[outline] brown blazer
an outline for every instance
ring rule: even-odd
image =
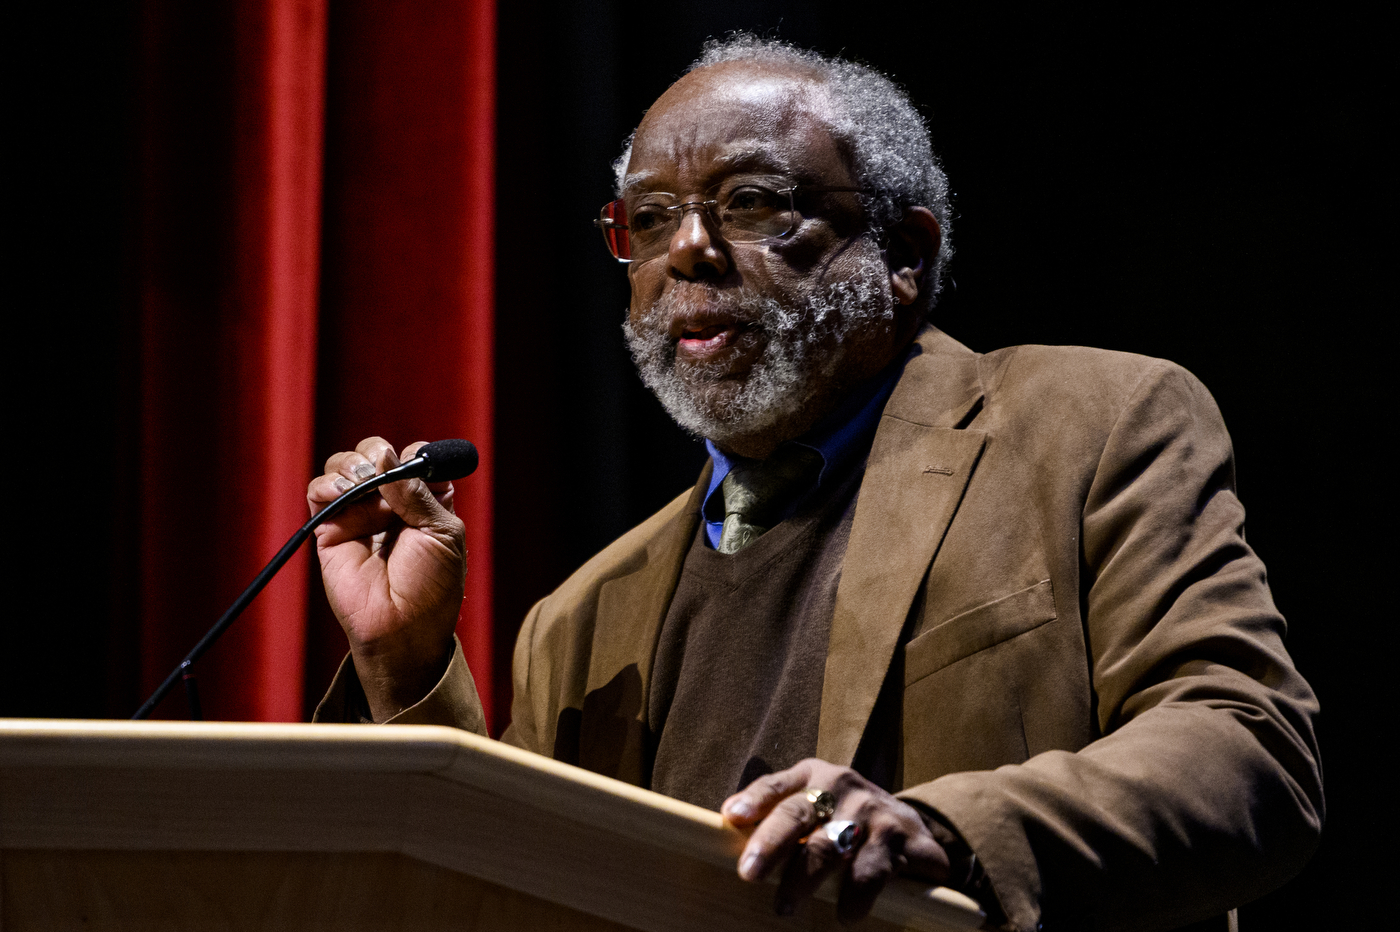
[[[1033,930],[1044,917],[1094,928],[1170,928],[1226,910],[1270,890],[1301,866],[1316,843],[1323,806],[1313,723],[1318,704],[1282,646],[1284,623],[1271,602],[1262,564],[1244,542],[1228,435],[1210,395],[1189,372],[1160,360],[1084,348],[1025,346],[979,355],[930,326],[921,332],[877,429],[859,496],[830,631],[816,756],[851,764],[887,675],[904,688],[886,726],[900,729],[899,794],[939,812],[976,851],[1012,924]],[[600,553],[530,612],[516,642],[512,720],[504,741],[645,786],[645,709],[656,640],[697,522],[706,474],[695,487]],[[399,721],[463,720],[460,656],[439,688],[451,701],[428,698]]]

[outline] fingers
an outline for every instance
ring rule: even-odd
[[[380,488],[380,494],[393,511],[410,527],[447,538],[459,538],[463,535],[462,524],[436,500],[426,482],[420,479],[411,479],[389,484]],[[380,452],[376,467],[377,473],[383,473],[400,465],[400,460],[392,448],[386,446]]]
[[[354,451],[338,452],[327,459],[324,468],[324,474],[313,479],[308,488],[307,498],[311,513],[317,514],[328,504],[361,482],[373,477],[377,472],[374,461],[382,450],[390,446],[383,438],[372,437],[361,441]]]
[[[950,879],[951,869],[951,859],[947,850],[929,833],[917,833],[906,839],[903,850],[907,866],[900,869],[904,872],[937,883],[945,883]]]
[[[835,843],[817,824],[803,843],[796,846],[784,869],[775,898],[775,911],[780,915],[791,915],[797,902],[811,896],[828,877],[845,866],[849,856],[839,852]]]
[[[425,482],[426,487],[437,501],[441,505],[449,512],[456,513],[453,507],[454,487],[452,481],[442,482]],[[404,462],[416,457],[421,448],[428,445],[428,441],[417,441],[404,448],[399,455]]]
[[[803,761],[791,768],[761,777],[723,803],[722,814],[735,827],[757,826],[745,847],[738,869],[741,878],[751,881],[763,880],[775,864],[780,863],[821,820],[814,806],[802,792],[816,780],[813,765],[832,766],[814,760]]]
[[[738,793],[726,800],[721,809],[722,816],[734,826],[743,827],[759,823],[782,801],[813,784],[812,764],[822,764],[822,761],[802,761],[793,767],[758,778]]]
[[[308,488],[307,498],[311,513],[316,515],[328,504],[358,484],[378,474],[375,463],[383,449],[392,449],[384,438],[372,437],[361,441],[354,451],[338,452],[329,457],[324,466],[324,474],[313,479]]]
[[[339,474],[357,483],[373,477],[378,471],[375,465],[385,450],[392,450],[392,446],[381,437],[370,437],[361,441],[353,451],[338,452],[327,459],[325,466],[325,474]]]
[[[757,780],[726,801],[721,812],[729,823],[741,827],[757,823],[739,862],[739,876],[748,881],[762,880],[778,865],[784,863],[774,907],[779,914],[789,915],[798,901],[809,896],[832,874],[844,874],[838,905],[838,919],[849,924],[867,915],[880,891],[896,873],[909,872],[939,883],[947,880],[949,858],[917,811],[851,770],[813,759]],[[822,827],[825,822],[805,792],[809,788],[824,789],[836,798],[835,810],[830,815],[830,825],[850,821],[861,828],[854,846],[842,851]]]
[[[855,922],[868,915],[877,897],[892,877],[907,870],[909,845],[920,837],[917,833],[924,830],[922,820],[905,804],[886,796],[872,798],[859,815],[865,828],[863,842],[851,857],[851,863],[837,902],[837,919],[846,924]],[[937,844],[929,837],[928,842],[937,848]]]
[[[787,797],[772,808],[750,837],[740,861],[738,871],[741,878],[750,881],[763,880],[775,865],[782,863],[793,851],[801,840],[822,822],[812,803],[803,795],[794,794]]]
[[[313,479],[308,488],[308,502],[312,514],[316,514],[326,505],[354,486],[399,464],[400,458],[394,454],[393,446],[381,437],[370,437],[361,441],[354,450],[335,453],[326,460],[323,475]],[[426,483],[427,490],[447,512],[453,512],[454,487],[451,482]],[[404,448],[401,455],[403,461],[412,459],[427,442],[419,441]],[[383,461],[390,465],[380,466]]]
[[[869,913],[883,887],[897,874],[914,875],[935,883],[946,883],[949,878],[949,855],[929,831],[921,816],[906,803],[882,793],[872,796],[857,814],[847,818],[862,818],[866,831],[865,841],[854,854],[837,902],[837,919],[846,924],[858,921]]]
[[[307,496],[313,515],[319,512],[323,507],[354,487],[355,483],[342,475],[323,475],[317,477],[309,484]]]
[[[905,859],[896,851],[903,839],[872,835],[860,846],[851,862],[850,869],[838,895],[837,910],[838,920],[847,925],[867,916],[877,897],[891,877],[901,869]]]

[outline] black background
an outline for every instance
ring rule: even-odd
[[[1276,600],[1290,622],[1290,650],[1319,693],[1329,818],[1320,853],[1297,881],[1242,912],[1242,929],[1325,929],[1376,921],[1381,814],[1380,755],[1393,731],[1379,685],[1395,610],[1383,608],[1391,508],[1379,442],[1395,408],[1386,388],[1393,329],[1382,313],[1382,263],[1393,251],[1394,179],[1381,147],[1393,124],[1394,70],[1382,66],[1382,22],[1335,4],[1293,12],[1227,12],[1176,7],[1013,9],[987,4],[705,3],[501,4],[498,75],[498,385],[497,592],[503,661],[523,610],[601,546],[690,484],[704,456],[700,446],[673,427],[633,374],[619,336],[626,282],[588,222],[610,192],[610,163],[647,105],[683,70],[705,37],[744,27],[858,59],[896,76],[923,108],[955,190],[953,281],[935,322],[975,350],[1032,342],[1093,345],[1171,358],[1197,373],[1214,392],[1233,434],[1250,541],[1267,563]],[[130,490],[135,472],[133,343],[140,10],[114,4],[28,12],[10,37],[11,172],[6,194],[12,239],[8,346],[10,465],[41,464],[9,488],[11,595],[1,642],[4,714],[118,716],[131,687],[132,647],[124,635],[133,600]]]

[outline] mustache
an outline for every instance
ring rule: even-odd
[[[718,289],[706,285],[683,283],[660,297],[644,311],[639,322],[640,327],[654,334],[663,334],[674,345],[685,331],[699,330],[712,326],[739,326],[747,335],[790,329],[797,324],[802,312],[800,307],[791,306],[745,287]]]

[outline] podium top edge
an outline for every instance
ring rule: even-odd
[[[46,761],[70,763],[85,750],[103,755],[109,762],[127,752],[138,756],[131,763],[154,762],[164,750],[197,765],[202,751],[237,750],[240,754],[255,753],[261,747],[280,752],[262,763],[298,767],[308,753],[317,756],[336,748],[344,755],[350,748],[394,746],[397,753],[393,758],[377,756],[390,770],[437,769],[462,745],[462,739],[476,737],[445,726],[379,726],[282,723],[124,721],[51,719],[0,719],[0,763],[42,766]],[[240,758],[251,765],[261,758]]]
[[[595,793],[627,799],[712,830],[725,828],[718,813],[488,738],[446,726],[283,723],[126,721],[53,719],[0,719],[0,767],[61,767],[267,771],[341,770],[367,772],[434,775],[457,782],[478,783],[485,772],[528,771],[531,779],[580,784]]]

